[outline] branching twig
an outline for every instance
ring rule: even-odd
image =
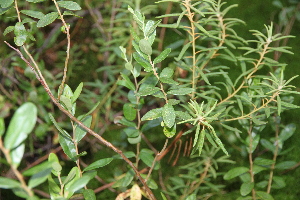
[[[56,7],[58,13],[65,29],[65,32],[67,36],[67,45],[66,56],[64,68],[64,72],[63,79],[60,86],[59,87],[58,100],[59,100],[61,95],[63,92],[64,85],[67,77],[68,64],[70,55],[70,31],[69,33],[70,28],[65,21],[62,14],[61,13],[60,9],[56,1],[57,0],[53,0],[54,3]]]
[[[254,67],[252,71],[247,75],[238,88],[234,90],[234,92],[224,99],[217,104],[217,106],[225,102],[226,102],[237,94],[245,85],[248,79],[250,79],[254,73],[258,70],[259,66],[263,65],[263,60],[265,56],[268,52],[269,44],[270,46],[271,41],[269,41],[265,43],[262,52],[258,53],[260,54],[260,57],[256,63],[254,63]]]
[[[264,108],[268,106],[268,104],[276,100],[274,99],[281,93],[278,91],[274,93],[267,101],[263,103],[263,105],[258,108],[255,109],[249,113],[245,115],[240,116],[235,118],[232,118],[224,120],[225,121],[232,121],[240,119],[250,118],[252,114],[253,114]]]
[[[151,200],[155,200],[156,199],[150,188],[148,186],[145,181],[141,176],[137,169],[134,165],[123,153],[123,152],[92,130],[86,126],[68,111],[65,109],[53,95],[48,87],[46,82],[42,81],[44,80],[38,76],[37,73],[30,63],[23,55],[19,50],[13,47],[7,42],[5,41],[7,45],[18,53],[23,61],[33,70],[41,84],[42,84],[45,90],[48,94],[54,104],[65,114],[73,121],[76,123],[90,134],[98,139],[103,144],[117,153],[126,161],[135,172],[137,176],[144,186]],[[31,61],[34,61],[31,55],[26,49],[23,45],[24,49],[29,57],[30,57]]]
[[[158,153],[155,157],[152,163],[152,165],[145,180],[147,183],[147,181],[149,178],[152,172],[152,171],[154,168],[157,161],[158,156],[159,158],[160,153]],[[165,152],[163,151],[166,149],[168,141],[168,138],[165,143],[163,148],[162,148],[161,152]]]
[[[160,85],[160,89],[164,96],[165,102],[168,103],[167,93],[165,91],[163,87],[163,85],[161,81],[159,76],[158,75],[157,70],[156,72],[155,66],[152,60],[151,61],[151,57],[149,54],[148,57],[150,63],[152,67],[153,72],[155,76],[158,80]]]
[[[168,147],[163,150],[165,151],[161,151],[157,159],[157,161],[161,160],[172,148],[173,150],[173,147],[181,137],[183,133],[187,130],[187,126],[185,126],[176,136],[174,140],[172,142]]]
[[[196,39],[200,36],[196,36],[195,30],[195,26],[194,23],[195,23],[193,18],[195,14],[194,12],[191,12],[190,5],[190,0],[184,0],[182,4],[186,7],[187,13],[188,14],[186,14],[190,22],[191,27],[185,27],[191,30],[186,31],[190,34],[191,38],[192,48],[192,57],[193,61],[192,66],[192,87],[194,90],[191,97],[193,100],[195,95],[196,89],[197,80],[196,65],[196,45],[195,43]]]

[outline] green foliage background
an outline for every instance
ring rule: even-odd
[[[92,124],[99,133],[106,133],[105,138],[117,146],[128,151],[136,151],[133,146],[128,145],[125,134],[121,132],[121,128],[112,122],[121,110],[127,90],[115,85],[120,71],[124,69],[124,63],[120,56],[119,46],[126,46],[128,41],[124,40],[129,36],[128,27],[123,27],[122,21],[110,21],[112,6],[124,2],[120,0],[106,1],[87,1],[94,12],[101,20],[104,29],[95,25],[92,17],[88,11],[88,7],[84,0],[77,1],[83,8],[78,13],[82,18],[71,21],[72,33],[71,61],[69,66],[67,82],[74,91],[80,82],[84,82],[85,87],[79,99],[77,114],[83,114],[89,111],[100,98],[102,106],[93,117],[98,124]],[[50,102],[50,100],[41,87],[32,87],[30,80],[35,76],[24,70],[26,66],[4,42],[5,40],[13,45],[13,34],[5,37],[0,37],[1,85],[10,92],[10,96],[6,94],[1,89],[0,98],[1,117],[5,117],[5,124],[9,122],[15,109],[27,100],[37,103],[40,115],[50,110],[54,113],[59,113]],[[36,34],[37,41],[34,50],[41,66],[51,72],[45,76],[52,81],[50,85],[57,88],[59,81],[62,76],[66,42],[65,37],[60,31],[60,23],[54,23],[50,27],[46,27]],[[243,0],[230,0],[227,5],[238,3],[239,7],[232,10],[227,15],[246,21],[246,26],[242,25],[237,26],[235,30],[245,39],[253,39],[248,30],[256,29],[260,31],[264,30],[264,24],[270,24],[270,20],[279,23],[278,14],[281,10],[272,4],[273,0],[254,0],[250,2]],[[57,136],[58,132],[47,118],[45,124],[39,124],[31,137],[27,141],[26,153],[21,165],[24,168],[50,150],[58,147]],[[285,73],[285,78],[288,79],[300,73],[299,61],[300,49],[300,40],[299,36],[300,24],[299,16],[293,26],[290,34],[297,37],[289,39],[288,46],[292,47],[294,55],[286,54],[281,55],[280,61],[288,64]],[[297,127],[296,132],[287,142],[289,147],[295,147],[290,153],[278,158],[277,162],[291,160],[299,162],[300,144],[299,134],[300,126],[299,120],[300,109],[284,111],[281,116],[283,124],[295,123]],[[285,188],[272,191],[274,199],[294,200],[300,196],[299,182],[300,172],[298,167],[283,174],[286,184]],[[92,138],[78,146],[88,152],[88,156],[83,158],[84,162],[90,163],[101,158],[111,157],[115,155],[111,150],[98,146]],[[222,177],[218,177],[217,182],[225,185],[225,194],[216,195],[210,199],[233,199],[239,196],[239,185],[234,181],[224,181]],[[102,180],[109,180],[118,175],[108,169],[119,168],[120,172],[129,170],[122,160],[114,160],[101,176]],[[166,4],[160,4],[156,10],[150,7],[144,11],[147,20],[156,20],[156,16],[163,15],[166,9]],[[165,159],[161,163],[165,178],[174,177],[181,173],[179,167],[172,167],[170,171],[170,165]],[[165,135],[152,134],[156,130],[149,132],[149,140],[155,144],[157,149],[163,149]],[[14,25],[15,18],[8,18],[4,15],[0,15],[0,28],[1,36],[7,26]],[[165,47],[180,38],[178,33],[167,29],[166,37],[163,43]],[[63,173],[68,173],[73,166],[64,155],[59,155],[63,162]],[[99,194],[98,199],[113,199],[116,195],[111,191],[105,190]],[[1,176],[6,175],[9,169],[5,165],[5,160],[1,156]],[[58,119],[61,126],[67,129],[71,129],[64,115]],[[191,162],[190,158],[181,157],[176,166],[184,166]],[[43,7],[29,8],[49,12],[51,0],[46,2]],[[237,161],[237,165],[243,165],[248,161],[235,159],[239,156],[233,153],[229,159]],[[1,190],[0,199],[13,195],[10,190]],[[155,0],[142,0],[140,6],[155,5]],[[300,91],[300,82],[298,77],[290,83],[296,87],[296,91]],[[233,168],[232,164],[222,165],[222,173]],[[105,34],[113,24],[116,29],[110,30],[115,33],[107,38]],[[152,109],[157,106],[156,102],[149,101],[147,106]],[[299,105],[300,95],[295,95],[294,104]],[[121,12],[117,14],[118,20],[127,17]],[[89,184],[91,188],[97,187],[97,182],[93,182]],[[39,189],[47,192],[47,186],[42,185]],[[236,76],[239,72],[233,70],[231,76]],[[225,149],[232,148],[225,141]],[[281,1],[286,6],[291,6],[287,1]],[[110,95],[109,90],[116,87],[114,92]],[[16,77],[18,83],[8,77]],[[217,155],[221,156],[224,152],[219,151]],[[104,41],[110,39],[110,44]],[[143,114],[148,110],[142,110]],[[89,142],[94,145],[88,146]],[[158,192],[154,193],[159,196]]]

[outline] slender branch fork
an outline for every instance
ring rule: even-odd
[[[37,72],[39,69],[33,58],[26,48],[25,46],[22,46],[24,50],[34,64],[36,68],[34,68],[31,64],[24,56],[20,50],[11,46],[8,42],[4,41],[10,48],[17,52],[22,60],[32,69],[36,76],[36,77],[42,85],[54,104],[65,114],[73,121],[76,123],[90,134],[98,139],[103,144],[117,153],[125,160],[135,172],[137,176],[145,188],[146,191],[149,197],[149,199],[154,200],[156,199],[154,195],[151,190],[146,183],[146,182],[141,176],[138,170],[130,160],[125,156],[121,150],[116,147],[85,125],[74,116],[68,111],[62,107],[62,106],[59,102],[54,96],[50,90],[42,74]]]
[[[53,0],[53,1],[55,5],[62,22],[64,27],[65,27],[65,32],[67,36],[67,45],[66,56],[64,70],[63,79],[59,88],[60,88],[58,95],[58,100],[59,100],[61,95],[62,95],[65,82],[66,82],[68,66],[68,64],[70,56],[70,46],[71,42],[70,35],[70,28],[67,23],[66,23],[58,5],[59,4],[55,1],[57,0]]]

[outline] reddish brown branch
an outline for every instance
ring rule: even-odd
[[[162,152],[160,154],[157,158],[157,161],[160,161],[173,147],[181,137],[183,133],[187,130],[188,127],[186,125],[176,136],[175,138],[169,146]]]

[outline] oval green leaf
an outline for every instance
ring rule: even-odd
[[[164,125],[163,131],[166,137],[171,138],[176,134],[176,124],[170,128],[169,128],[165,126]]]
[[[224,175],[224,179],[227,180],[229,180],[236,177],[249,171],[249,169],[245,167],[237,167],[235,168],[234,168],[230,170]]]
[[[78,171],[78,168],[76,167],[74,167],[69,173],[67,177],[66,178],[65,180],[64,178],[63,184],[65,185],[69,183],[75,178]]]
[[[289,169],[297,165],[297,162],[293,161],[284,161],[275,165],[275,169],[279,169],[283,170],[285,169]]]
[[[0,8],[0,15],[2,15],[7,12],[7,11],[13,7],[12,5],[6,8]]]
[[[139,155],[139,158],[149,167],[151,167],[153,163],[154,159],[154,156],[148,151],[146,149],[142,149]],[[158,163],[156,163],[154,168],[155,170],[159,169],[159,167]]]
[[[87,171],[102,167],[109,164],[113,159],[114,158],[103,158],[105,159],[101,159],[94,162],[85,168],[83,171]]]
[[[242,184],[240,190],[240,194],[243,196],[245,196],[249,194],[254,187],[254,183],[252,182],[246,182]]]
[[[136,114],[137,112],[135,108],[135,105],[130,103],[127,103],[123,105],[123,112],[124,116],[127,120],[132,121],[136,118]]]
[[[133,55],[134,59],[143,67],[146,72],[150,72],[152,71],[152,67],[150,63],[142,57],[138,53],[134,52]]]
[[[96,200],[95,192],[91,189],[86,189],[83,191],[84,199],[87,200]]]
[[[25,42],[27,38],[28,34],[26,30],[24,24],[23,26],[22,22],[17,22],[15,26],[14,32],[16,36],[14,39],[15,44],[18,46],[22,46]]]
[[[13,165],[16,169],[18,167],[23,157],[25,149],[25,145],[23,144],[20,145],[12,150],[11,150],[10,154],[12,162],[12,167]]]
[[[52,168],[52,164],[55,163],[56,163],[57,166],[59,164],[60,165],[57,155],[53,153],[50,153],[48,157],[48,161],[51,165]],[[54,170],[53,168],[52,173],[56,176],[60,175],[59,174],[59,172]]]
[[[130,144],[136,144],[141,142],[141,135],[136,136],[138,137],[131,138],[127,138],[127,139]]]
[[[6,27],[6,28],[3,33],[4,36],[9,33],[13,31],[14,31],[15,27],[16,26],[10,26]],[[0,15],[1,15],[1,14],[0,13]]]
[[[131,90],[135,90],[135,86],[134,85],[126,74],[122,73],[121,74],[121,75],[123,79],[124,80],[118,80],[117,84],[126,87]]]
[[[94,172],[89,173],[89,172],[84,174],[81,178],[77,179],[68,189],[68,192],[74,193],[75,192],[87,185],[87,184],[96,174],[95,170]]]
[[[61,128],[54,118],[51,113],[49,113],[49,117],[51,121],[52,121],[55,126],[63,136],[70,139],[71,140],[72,139],[70,135],[63,129]]]
[[[152,95],[153,94],[161,90],[160,89],[160,88],[152,86],[149,85],[149,86],[141,88],[140,89],[138,93],[137,94],[137,95],[142,96]]]
[[[1,8],[6,8],[10,6],[14,1],[15,0],[1,0],[0,3]]]
[[[275,161],[271,160],[272,159],[267,159],[259,157],[257,157],[256,159],[255,157],[254,164],[262,166],[268,166],[272,165]]]
[[[274,199],[271,195],[266,192],[262,191],[256,191],[256,195],[262,199],[265,200],[274,200]]]
[[[151,45],[149,41],[145,39],[141,39],[139,42],[139,47],[142,52],[148,55],[151,55],[152,53],[152,49]]]
[[[141,119],[142,121],[149,120],[158,119],[156,118],[162,117],[162,108],[155,108],[157,109],[153,109],[147,112]]]
[[[126,187],[131,183],[133,179],[135,174],[134,174],[133,170],[129,170],[126,174],[124,178],[120,180],[122,180],[121,188],[122,187]]]
[[[81,174],[81,173],[78,168],[79,167],[73,167],[69,173],[68,176],[68,177],[73,179],[65,181],[66,182],[65,189],[67,191],[69,191],[70,186],[76,181],[80,178]],[[68,198],[70,198],[73,194],[71,191],[68,195]],[[74,178],[73,175],[73,174],[75,174]]]
[[[2,177],[0,177],[0,188],[4,189],[8,189],[17,188],[21,187],[21,184],[17,181],[13,179]]]
[[[56,12],[52,12],[47,14],[39,20],[37,24],[37,27],[44,27],[50,24],[57,19],[58,15],[58,13]]]
[[[45,16],[42,12],[38,11],[30,10],[21,10],[20,12],[28,16],[39,19],[43,18]]]
[[[79,96],[81,92],[83,87],[83,83],[81,82],[78,86],[74,92],[74,93],[71,99],[72,101],[73,104],[77,99]]]
[[[22,143],[28,136],[28,135],[33,129],[35,125],[37,117],[37,109],[35,105],[33,103],[27,102],[17,109],[10,123],[6,134],[4,140],[4,145],[6,149],[12,149],[16,147]]]
[[[60,134],[59,135],[59,142],[62,147],[62,148],[64,152],[71,160],[75,161],[77,160],[77,156],[75,144],[74,143],[71,139],[67,138],[64,136]]]
[[[269,141],[265,139],[261,139],[260,142],[264,148],[265,147],[267,149],[272,150],[270,151],[275,152],[275,145],[274,145]]]
[[[29,188],[33,188],[39,185],[47,180],[48,176],[51,172],[52,169],[51,168],[47,168],[35,174],[29,179],[28,186]]]
[[[174,72],[175,71],[171,68],[169,67],[165,67],[167,68],[164,68],[160,74],[160,78],[164,78],[163,77],[167,78],[171,78],[173,76]]]
[[[71,10],[81,10],[81,8],[79,4],[75,2],[71,1],[61,1],[57,2],[60,8],[61,7],[66,8],[66,9]]]
[[[75,132],[75,136],[74,138],[77,143],[86,135],[87,131],[78,125],[76,125]],[[85,126],[90,127],[91,125],[92,120],[92,116],[90,115],[87,116],[82,120],[81,121]]]
[[[51,175],[48,176],[48,180],[49,192],[52,200],[53,199],[59,198],[61,197],[60,192],[60,188],[53,179]]]
[[[168,48],[166,49],[162,52],[161,53],[159,56],[154,59],[153,64],[156,64],[163,61],[163,60],[167,58],[167,57],[171,51],[171,48]]]
[[[279,139],[283,142],[290,138],[295,132],[296,128],[296,125],[292,123],[291,123],[287,125],[286,125],[282,131],[281,131],[279,135]]]
[[[195,91],[194,90],[193,88],[178,88],[180,89],[176,89],[170,90],[167,92],[168,94],[179,95],[184,95],[189,94]]]
[[[127,137],[132,138],[138,137],[140,134],[139,130],[134,127],[127,127],[129,128],[125,128],[123,131],[126,133]]]
[[[50,161],[46,161],[42,163],[35,166],[31,168],[30,168],[22,173],[25,176],[31,176],[39,172],[40,171],[45,170],[43,169],[50,168],[51,170],[52,166],[52,162]]]
[[[166,126],[169,128],[170,128],[175,124],[175,120],[176,116],[175,111],[172,105],[171,105],[167,103],[167,104],[164,105],[162,112],[163,121],[164,121]]]

